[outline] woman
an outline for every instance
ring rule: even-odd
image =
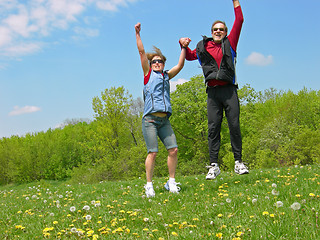
[[[177,153],[178,149],[175,135],[170,124],[169,118],[172,113],[172,110],[170,102],[170,87],[169,80],[178,74],[183,67],[186,54],[185,46],[182,48],[178,64],[169,70],[164,72],[164,68],[166,59],[158,48],[154,47],[154,52],[150,53],[146,53],[140,36],[141,24],[137,23],[135,26],[137,46],[139,53],[144,76],[144,112],[142,122],[142,129],[148,152],[145,162],[147,183],[145,186],[146,197],[154,197],[155,193],[152,182],[153,173],[154,169],[156,156],[158,151],[158,146],[157,135],[165,146],[168,152],[168,158],[167,162],[169,173],[169,179],[165,186],[166,189],[173,193],[178,193],[180,189],[175,181],[175,174],[177,163]]]

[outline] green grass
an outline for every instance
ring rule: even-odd
[[[166,191],[163,187],[167,179],[163,178],[155,178],[154,183],[156,194],[155,198],[149,199],[144,197],[144,179],[137,179],[132,181],[104,182],[93,185],[80,184],[76,185],[70,185],[66,182],[54,182],[42,181],[32,184],[5,186],[0,187],[0,239],[126,239],[278,239],[320,239],[318,212],[320,205],[320,192],[319,165],[309,166],[271,169],[263,170],[252,170],[250,174],[241,176],[228,172],[223,172],[215,181],[205,181],[205,175],[181,177],[177,175],[177,180],[181,182],[182,189],[179,194],[172,194]],[[295,210],[290,206],[296,202],[301,205],[300,209]],[[75,207],[76,211],[71,211],[70,207]],[[277,207],[276,202],[284,206]],[[82,209],[87,205],[89,210]]]

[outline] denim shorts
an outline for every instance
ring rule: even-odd
[[[145,116],[142,119],[142,130],[143,134],[146,144],[148,152],[148,153],[153,152],[158,152],[158,141],[157,137],[158,135],[160,139],[163,143],[167,150],[173,148],[177,147],[176,137],[174,133],[169,120],[168,117],[158,117],[150,114]]]

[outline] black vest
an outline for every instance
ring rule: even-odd
[[[202,67],[203,73],[205,78],[205,82],[213,79],[225,81],[232,84],[236,84],[235,81],[235,66],[236,52],[232,49],[229,41],[227,37],[223,39],[221,44],[223,56],[221,61],[220,68],[218,68],[218,64],[211,54],[205,49],[206,42],[214,40],[203,35],[203,40],[200,41],[197,45],[196,50],[199,61]]]

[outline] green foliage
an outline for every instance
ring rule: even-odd
[[[143,107],[142,99],[133,99],[129,92],[122,87],[117,88],[113,87],[102,92],[100,97],[93,97],[92,105],[95,115],[94,121],[82,120],[68,120],[59,128],[37,133],[0,139],[0,184],[29,182],[42,179],[53,180],[71,179],[74,183],[98,182],[108,180],[130,179],[140,177],[145,178],[145,158],[147,154],[141,128],[141,122]],[[265,168],[283,166],[315,164],[320,163],[320,92],[311,90],[303,89],[297,93],[278,91],[274,89],[268,89],[263,92],[257,92],[248,85],[244,85],[238,92],[241,105],[240,121],[243,143],[243,161],[247,163],[250,168]],[[176,135],[178,144],[178,162],[177,175],[201,174],[206,172],[205,166],[209,163],[207,135],[207,112],[206,105],[207,97],[203,76],[193,76],[190,81],[178,86],[176,91],[171,94],[173,113],[170,120]],[[224,117],[221,133],[221,146],[219,154],[220,167],[224,170],[233,172],[234,162],[227,123]],[[168,175],[167,162],[167,151],[159,141],[159,149],[154,176],[161,177]]]
[[[177,90],[171,94],[171,99],[173,111],[173,114],[170,120],[176,135],[179,148],[179,170],[183,174],[193,174],[200,173],[204,170],[200,166],[204,167],[208,161],[207,127],[207,122],[206,111],[207,113],[206,102],[207,96],[203,77],[200,75],[194,77],[189,81],[177,87]]]

